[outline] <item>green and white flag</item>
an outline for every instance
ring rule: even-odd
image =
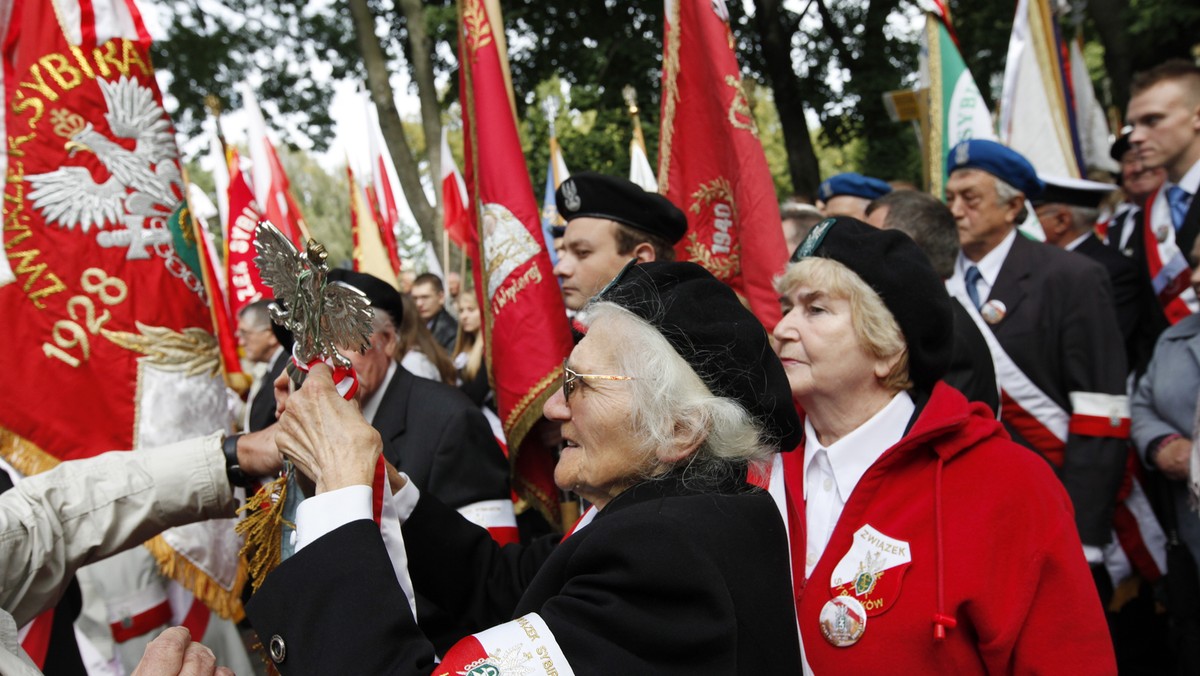
[[[996,136],[992,117],[969,70],[941,18],[935,12],[927,12],[926,25],[920,52],[920,76],[922,88],[928,92],[927,113],[922,128],[926,151],[925,156],[927,184],[931,193],[940,198],[944,197],[946,154],[957,142],[972,138],[996,140]]]

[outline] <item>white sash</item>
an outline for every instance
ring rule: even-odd
[[[1164,183],[1156,194],[1151,205],[1149,216],[1150,235],[1157,241],[1157,253],[1162,266],[1157,272],[1151,270],[1153,275],[1152,282],[1156,297],[1172,281],[1189,269],[1185,252],[1181,251],[1176,241],[1176,230],[1173,224],[1166,192],[1168,186]],[[1192,313],[1200,312],[1200,300],[1189,283],[1178,296]],[[1159,232],[1165,233],[1165,238],[1160,240],[1158,236]]]
[[[961,304],[978,327],[986,341],[994,363],[997,382],[1003,392],[1013,399],[1015,403],[1041,423],[1047,430],[1064,443],[1068,437],[1070,415],[1046,394],[1021,370],[1004,350],[988,324],[984,321],[974,303],[970,300],[961,276],[957,274],[945,282],[948,292]]]

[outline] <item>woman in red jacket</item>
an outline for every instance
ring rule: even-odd
[[[1115,660],[1100,602],[1075,529],[1070,500],[1046,462],[1012,442],[986,406],[968,403],[960,393],[940,381],[949,362],[952,338],[951,300],[924,255],[903,232],[877,230],[852,218],[823,220],[805,239],[779,283],[785,317],[774,330],[775,344],[797,403],[804,412],[804,442],[783,461],[796,603],[806,673],[869,673],[883,669],[905,673],[1116,673]]]

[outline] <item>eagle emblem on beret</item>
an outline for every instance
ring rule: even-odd
[[[955,164],[960,166],[969,163],[969,143],[964,141],[959,144],[955,150]]]
[[[573,180],[569,179],[562,184],[562,188],[564,200],[564,205],[567,210],[573,212],[581,208],[581,200]]]

